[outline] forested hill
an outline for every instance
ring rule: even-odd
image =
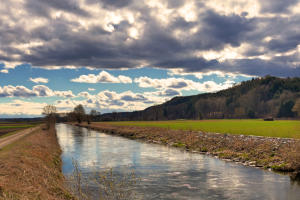
[[[300,98],[300,78],[281,78],[266,76],[267,77],[254,79],[243,82],[228,89],[213,93],[208,93],[191,96],[181,97],[176,97],[160,105],[150,107],[142,111],[116,113],[104,114],[101,116],[102,120],[162,120],[185,119],[207,119],[230,118],[252,118],[275,117],[296,117],[298,112],[294,112],[296,106],[294,106],[298,98]]]

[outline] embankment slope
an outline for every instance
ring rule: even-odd
[[[73,199],[73,198],[64,187],[64,178],[61,172],[61,161],[60,157],[61,151],[56,136],[54,126],[49,130],[44,130],[40,128],[32,133],[0,150],[0,199],[56,199],[60,200],[67,199]]]

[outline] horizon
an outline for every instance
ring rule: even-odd
[[[177,96],[187,96],[210,92],[214,92],[229,88],[235,84],[255,78],[269,75],[279,77],[300,77],[300,26],[300,1],[283,2],[278,0],[274,1],[241,1],[229,0],[219,4],[215,1],[152,0],[148,1],[129,0],[105,1],[89,0],[71,1],[55,1],[11,0],[0,4],[0,43],[0,118],[22,118],[41,117],[42,108],[49,103],[55,105],[59,112],[68,112],[79,104],[84,105],[87,111],[94,109],[103,113],[142,110],[153,105],[160,104]]]

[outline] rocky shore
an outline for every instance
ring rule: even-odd
[[[176,130],[154,127],[143,127],[121,126],[117,126],[106,123],[77,124],[72,123],[75,125],[92,129],[111,134],[144,141],[151,143],[162,144],[184,149],[191,152],[205,154],[217,157],[224,160],[237,162],[244,165],[272,170],[282,172],[289,172],[292,178],[299,178],[300,170],[300,141],[289,138],[278,138],[255,136],[236,135],[230,134],[207,133],[199,131],[192,131]]]

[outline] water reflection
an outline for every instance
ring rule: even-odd
[[[217,159],[201,155],[184,152],[174,148],[170,148],[159,145],[148,144],[109,135],[86,129],[63,124],[57,124],[57,131],[59,142],[63,150],[63,172],[66,176],[73,171],[72,158],[76,159],[84,173],[87,175],[96,169],[105,169],[112,166],[116,170],[130,166],[141,179],[140,185],[135,190],[146,199],[273,199],[299,199],[300,195],[300,186],[296,184],[291,184],[289,177],[262,170],[225,162]]]

